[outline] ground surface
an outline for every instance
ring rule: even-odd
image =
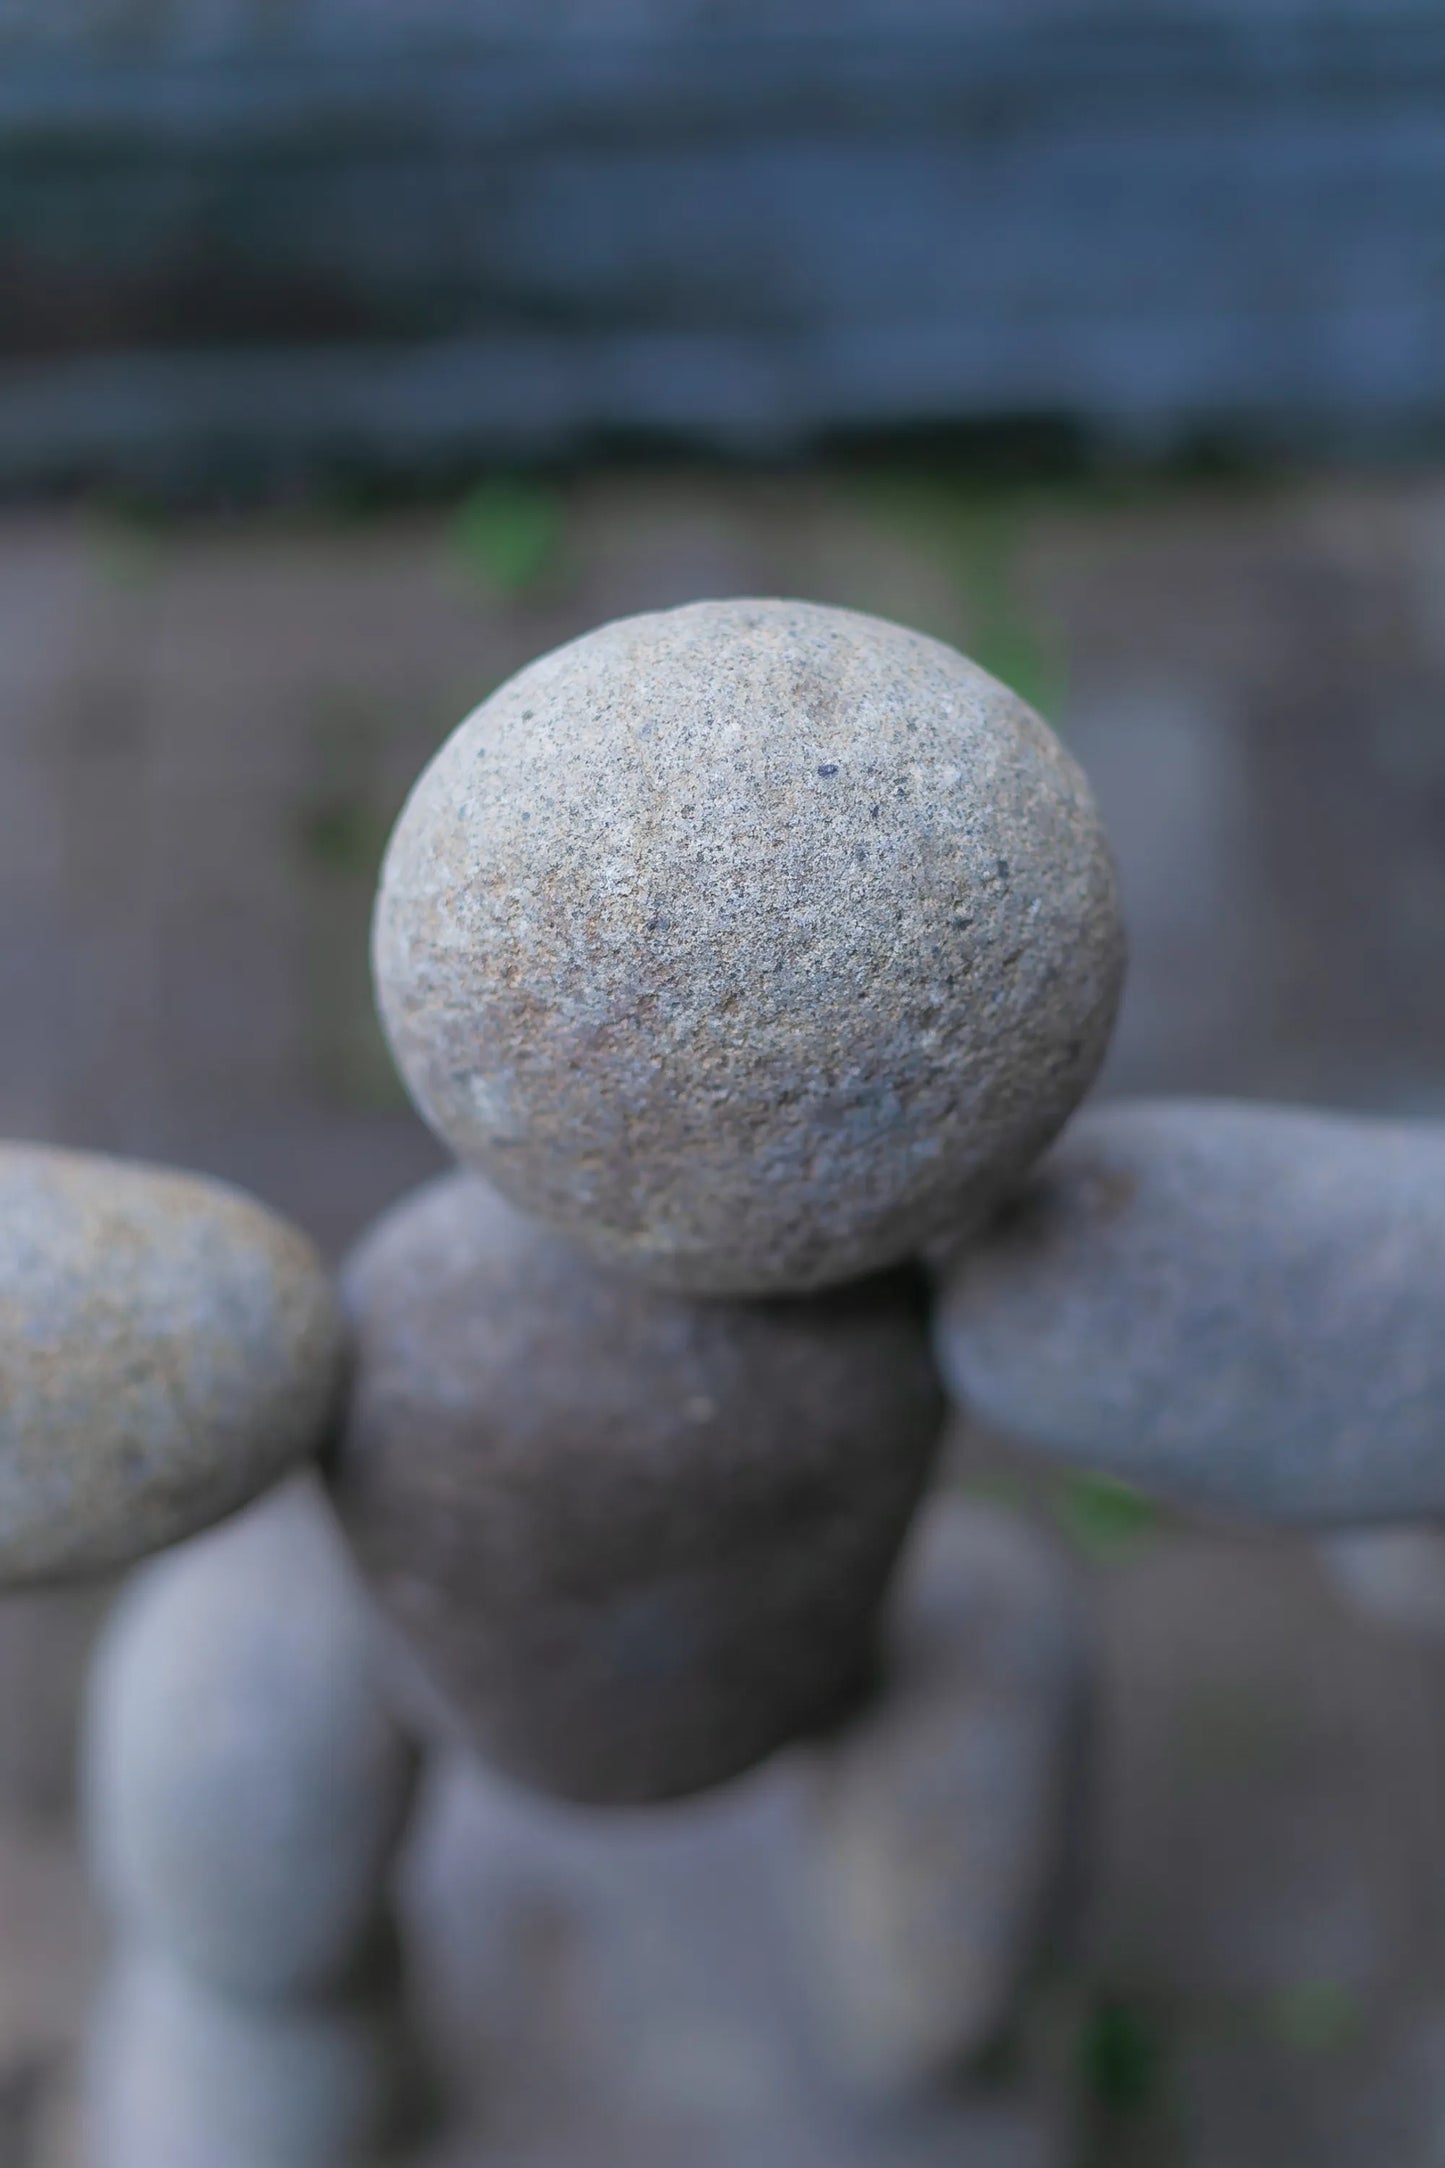
[[[1445,481],[986,494],[931,469],[828,478],[597,477],[556,493],[495,487],[446,512],[168,525],[82,512],[8,514],[0,542],[0,1131],[155,1156],[233,1176],[298,1216],[334,1251],[439,1158],[398,1097],[368,1013],[364,923],[380,844],[409,778],[453,721],[520,661],[610,614],[716,593],[788,591],[875,608],[958,639],[1043,705],[1096,778],[1123,870],[1135,965],[1109,1088],[1242,1092],[1445,1115]],[[787,1874],[785,1779],[657,1827],[553,1829],[457,1779],[418,1872],[418,1918],[442,2036],[478,2112],[447,2158],[487,2164],[849,2161],[1039,2168],[1105,2159],[1115,2168],[1420,2168],[1445,2160],[1445,1657],[1347,1616],[1304,1546],[1163,1528],[1089,1486],[1038,1485],[972,1446],[964,1456],[1057,1523],[1088,1558],[1104,1668],[1088,1928],[1063,2027],[1084,2038],[1082,2062],[1049,2035],[1012,2094],[974,2101],[967,2127],[876,2134],[849,2120],[813,2064],[768,1895]],[[68,1750],[75,1681],[99,1596],[11,1600],[0,1609],[0,2168],[70,2168],[66,2069],[102,1944],[73,1860]]]

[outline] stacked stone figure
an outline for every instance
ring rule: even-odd
[[[378,1001],[403,1077],[460,1166],[400,1204],[363,1240],[343,1276],[358,1362],[332,1489],[358,1556],[408,1654],[418,1721],[461,1733],[495,1767],[545,1792],[597,1806],[667,1801],[740,1776],[782,1746],[809,1747],[815,2001],[839,2056],[860,2082],[892,2091],[947,2081],[998,2034],[1054,1916],[1066,1824],[1075,1817],[1084,1635],[1060,1561],[1023,1527],[950,1512],[927,1531],[890,1624],[885,1605],[907,1531],[933,1471],[944,1406],[929,1343],[924,1257],[978,1228],[1067,1118],[1101,1063],[1119,991],[1123,955],[1109,855],[1084,779],[1044,725],[1005,690],[942,644],[846,611],[744,600],[694,606],[607,627],[525,669],[459,728],[412,791],[386,857],[374,928]]]
[[[1108,851],[1084,779],[1043,724],[1012,695],[941,643],[851,612],[762,600],[695,605],[611,625],[533,664],[493,695],[442,747],[404,807],[383,868],[373,951],[380,1011],[411,1094],[463,1167],[400,1206],[363,1242],[345,1277],[359,1360],[335,1491],[362,1564],[446,1703],[491,1760],[546,1789],[588,1802],[662,1800],[737,1776],[776,1747],[838,1723],[866,1690],[888,1578],[931,1469],[942,1417],[917,1262],[932,1243],[975,1227],[1066,1119],[1102,1060],[1120,986],[1123,951]]]
[[[1445,1139],[1440,1132],[1228,1104],[1115,1106],[1084,1115],[1048,1150],[1099,1067],[1118,995],[1123,954],[1107,850],[1084,781],[1040,721],[957,653],[891,625],[809,605],[733,601],[613,625],[523,670],[459,729],[418,783],[391,842],[375,919],[377,995],[403,1076],[459,1166],[399,1205],[364,1238],[343,1275],[355,1361],[342,1396],[343,1329],[316,1262],[294,1234],[227,1191],[148,1171],[19,1148],[1,1152],[0,1574],[15,1584],[118,1564],[225,1516],[324,1446],[334,1505],[388,1626],[386,1660],[317,1485],[307,1479],[143,1573],[121,1605],[95,1675],[88,1757],[93,1856],[121,1929],[120,1964],[98,2054],[114,2168],[353,2168],[390,2142],[409,2091],[390,1880],[415,1774],[411,1738],[462,1737],[500,1771],[545,1793],[604,1807],[682,1798],[800,1748],[813,1923],[802,1950],[839,2061],[884,2091],[945,2085],[1002,2027],[1055,1911],[1077,1787],[1085,1663],[1079,1616],[1053,1556],[1008,1517],[953,1505],[929,1518],[890,1609],[888,1591],[936,1457],[944,1390],[1019,1443],[1213,1510],[1327,1526],[1445,1508]]]
[[[1121,983],[1122,948],[1109,855],[1083,777],[1035,715],[951,649],[877,620],[795,603],[704,604],[610,626],[525,669],[461,726],[419,781],[391,841],[377,907],[377,997],[404,1078],[459,1166],[398,1205],[362,1241],[343,1275],[355,1365],[334,1439],[334,1378],[253,1420],[206,1365],[229,1427],[267,1476],[323,1443],[334,1504],[396,1645],[387,1652],[405,1723],[379,1683],[377,1648],[315,1493],[288,1495],[147,1571],[121,1607],[98,1667],[88,1736],[93,1855],[123,1931],[118,1983],[100,2049],[116,2168],[145,2157],[192,2168],[360,2161],[387,2141],[404,2088],[387,1888],[411,1780],[409,1733],[465,1738],[499,1771],[549,1794],[600,1807],[668,1801],[726,1782],[790,1745],[810,1755],[817,2003],[849,2068],[885,2089],[945,2083],[1000,2030],[1053,1912],[1063,1828],[1073,1812],[1083,1678],[1077,1615],[1053,1554],[998,1516],[950,1512],[928,1531],[891,1624],[888,1590],[936,1458],[945,1401],[932,1356],[923,1263],[976,1236],[1065,1122],[1101,1063]],[[136,1419],[160,1496],[173,1443]],[[158,1543],[209,1517],[198,1510],[152,1527]]]

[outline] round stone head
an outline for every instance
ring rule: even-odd
[[[1109,853],[1085,779],[1040,718],[949,646],[866,615],[794,602],[734,599],[615,622],[537,661],[495,692],[447,741],[415,786],[389,845],[376,911],[374,958],[380,1013],[411,1095],[443,1140],[508,1196],[592,1253],[672,1288],[703,1294],[803,1293],[884,1267],[968,1226],[1059,1129],[1100,1066],[1120,991],[1124,954]]]

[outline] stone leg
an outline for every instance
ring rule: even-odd
[[[808,1866],[804,1956],[823,2033],[849,2079],[871,2094],[908,2097],[964,2078],[1011,2032],[1030,1984],[1065,1926],[1081,1846],[1082,1764],[1089,1666],[1087,1625],[1066,1561],[1021,1519],[999,1509],[947,1501],[927,1516],[904,1576],[879,1692],[846,1731],[814,1752],[805,1781]]]
[[[384,1693],[369,1614],[317,1489],[299,1481],[232,1522],[141,1571],[123,1595],[98,1652],[90,1686],[83,1773],[89,1859],[117,1926],[117,1960],[95,2032],[91,2087],[94,2168],[362,2168],[394,2139],[413,2102],[414,2075],[402,2013],[401,1970],[390,1904],[391,1871],[409,1816],[418,1757]]]

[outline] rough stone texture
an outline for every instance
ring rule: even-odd
[[[1062,1919],[1082,1841],[1082,1749],[1089,1633],[1080,1593],[1062,1557],[1022,1519],[999,1509],[948,1503],[929,1516],[908,1570],[878,1698],[816,1761],[811,1787],[813,1849],[805,1891],[814,1988],[844,2065],[868,2086],[898,2093],[952,2079],[1017,2018],[1024,1987]]]
[[[252,1996],[334,1987],[353,1976],[385,1930],[391,1865],[411,1801],[415,1755],[383,1696],[370,1612],[319,1493],[308,1483],[289,1486],[234,1523],[147,1567],[121,1600],[97,1658],[90,1685],[85,1784],[92,1869],[126,1932],[167,1951],[212,1983]]]
[[[373,952],[382,1017],[416,1104],[460,1157],[600,1258],[680,1289],[711,1294],[803,1292],[892,1264],[976,1213],[1051,1139],[1099,1068],[1121,986],[1122,944],[1109,853],[1083,776],[1033,711],[950,647],[876,618],[789,601],[695,603],[606,626],[525,668],[456,730],[415,786],[387,850]]]
[[[629,1802],[694,1791],[736,1774],[800,1732],[829,1721],[859,1689],[871,1655],[879,1601],[933,1457],[942,1408],[914,1277],[898,1273],[821,1297],[768,1305],[687,1301],[598,1267],[462,1171],[425,1187],[384,1218],[352,1256],[344,1282],[358,1337],[356,1388],[335,1474],[337,1498],[362,1561],[409,1643],[475,1740],[498,1765],[546,1789],[585,1800]]]
[[[393,1986],[344,1997],[252,2002],[217,1991],[165,1957],[132,1950],[110,1981],[92,2052],[89,2168],[355,2168],[395,2158],[395,2142],[410,2120],[416,2073]]]
[[[1047,1453],[1095,1467],[1185,1502],[1273,1521],[1333,1523],[1439,1512],[1445,1505],[1445,1126],[1369,1121],[1231,1102],[1142,1103],[1107,1107],[1082,1118],[985,1241],[962,1256],[943,1297],[936,1342],[945,1371],[961,1400],[991,1425]]]
[[[0,1583],[17,1585],[98,1571],[180,1539],[238,1507],[318,1446],[334,1412],[344,1341],[337,1309],[316,1253],[300,1233],[243,1195],[202,1179],[80,1154],[6,1144],[0,1157]]]
[[[1317,1556],[1338,1593],[1365,1617],[1383,1627],[1435,1642],[1445,1641],[1445,1538],[1437,1527],[1404,1527],[1351,1531],[1321,1540]]]

